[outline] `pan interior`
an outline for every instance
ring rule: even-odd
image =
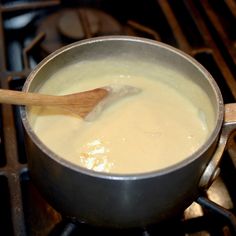
[[[121,41],[99,41],[90,45],[83,44],[77,47],[73,47],[64,51],[51,59],[39,70],[35,75],[28,90],[51,94],[58,94],[60,95],[78,91],[76,84],[81,83],[81,90],[91,89],[91,83],[88,85],[83,85],[84,78],[88,79],[89,77],[93,79],[105,75],[113,81],[123,82],[136,86],[134,77],[147,77],[154,81],[155,80],[173,90],[177,91],[180,95],[185,97],[197,110],[196,116],[201,120],[208,132],[201,144],[199,148],[203,145],[210,136],[214,130],[217,122],[218,112],[218,98],[210,77],[205,70],[189,58],[184,56],[179,52],[167,47],[137,42]],[[39,114],[43,114],[41,108],[29,108],[29,121],[31,126],[34,127]],[[184,122],[188,123],[188,117],[183,116]],[[76,87],[75,91],[70,89]],[[156,170],[155,166],[151,171]],[[54,113],[53,108],[50,112]],[[135,170],[134,172],[143,172]],[[160,168],[165,168],[165,165]],[[177,163],[173,162],[171,165]]]

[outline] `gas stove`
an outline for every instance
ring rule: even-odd
[[[149,38],[169,44],[180,49],[198,60],[213,76],[221,90],[225,103],[234,103],[236,96],[236,35],[235,25],[236,15],[236,1],[232,0],[182,0],[178,1],[170,0],[158,0],[122,1],[94,0],[60,1],[56,0],[46,1],[13,1],[1,0],[0,5],[0,78],[1,88],[6,89],[20,90],[26,78],[32,69],[46,56],[60,47],[79,40],[104,35],[129,35]],[[51,235],[139,235],[210,236],[225,236],[236,235],[236,187],[236,146],[234,134],[230,139],[220,165],[221,170],[220,174],[209,189],[205,192],[188,208],[178,217],[168,221],[142,228],[119,230],[99,228],[74,221],[63,216],[48,204],[31,181],[28,171],[24,137],[24,131],[22,126],[18,106],[1,105],[0,114],[0,235],[7,235],[40,236]]]

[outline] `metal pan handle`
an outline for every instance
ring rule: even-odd
[[[224,122],[221,133],[219,141],[218,146],[211,160],[208,164],[199,182],[199,187],[205,189],[209,188],[212,183],[218,175],[220,171],[219,166],[222,156],[227,144],[229,137],[236,128],[236,103],[232,103],[230,104],[226,104],[225,107]]]

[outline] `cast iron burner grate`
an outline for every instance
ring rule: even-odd
[[[236,32],[235,28],[236,6],[236,0],[178,0],[153,0],[127,1],[123,3],[119,1],[100,0],[94,1],[61,1],[56,0],[46,1],[13,1],[1,0],[0,5],[0,78],[1,88],[19,90],[22,86],[31,69],[45,56],[56,49],[75,40],[101,35],[120,34],[135,35],[149,38],[164,42],[181,49],[195,58],[206,67],[216,80],[222,92],[225,103],[235,102],[236,94]],[[236,213],[235,209],[236,199],[236,147],[235,138],[232,137],[220,163],[221,173],[211,187],[187,209],[178,218],[142,229],[118,230],[97,228],[65,218],[52,208],[40,195],[30,179],[27,167],[27,160],[24,143],[24,133],[21,122],[18,107],[6,105],[1,105],[0,114],[0,235],[35,235],[39,236],[70,235],[135,235],[150,236],[154,235],[197,236],[227,236],[236,235]],[[78,15],[76,23],[78,31],[72,32],[65,26]],[[68,17],[60,19],[62,11]],[[107,18],[112,22],[108,27]]]

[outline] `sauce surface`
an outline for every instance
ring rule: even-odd
[[[88,122],[83,120],[76,116],[58,108],[46,107],[30,107],[30,120],[36,134],[43,143],[50,149],[61,157],[77,165],[96,171],[126,174],[147,172],[161,169],[180,162],[197,150],[206,140],[214,124],[213,113],[209,99],[203,90],[180,74],[170,71],[165,71],[160,68],[153,69],[144,63],[129,62],[103,59],[105,60],[82,62],[67,66],[51,76],[39,89],[39,93],[62,95],[109,85],[129,85],[142,89],[140,93],[120,100],[105,109],[94,121]],[[204,105],[203,109],[197,105],[199,100]],[[193,93],[196,98],[189,98]]]

